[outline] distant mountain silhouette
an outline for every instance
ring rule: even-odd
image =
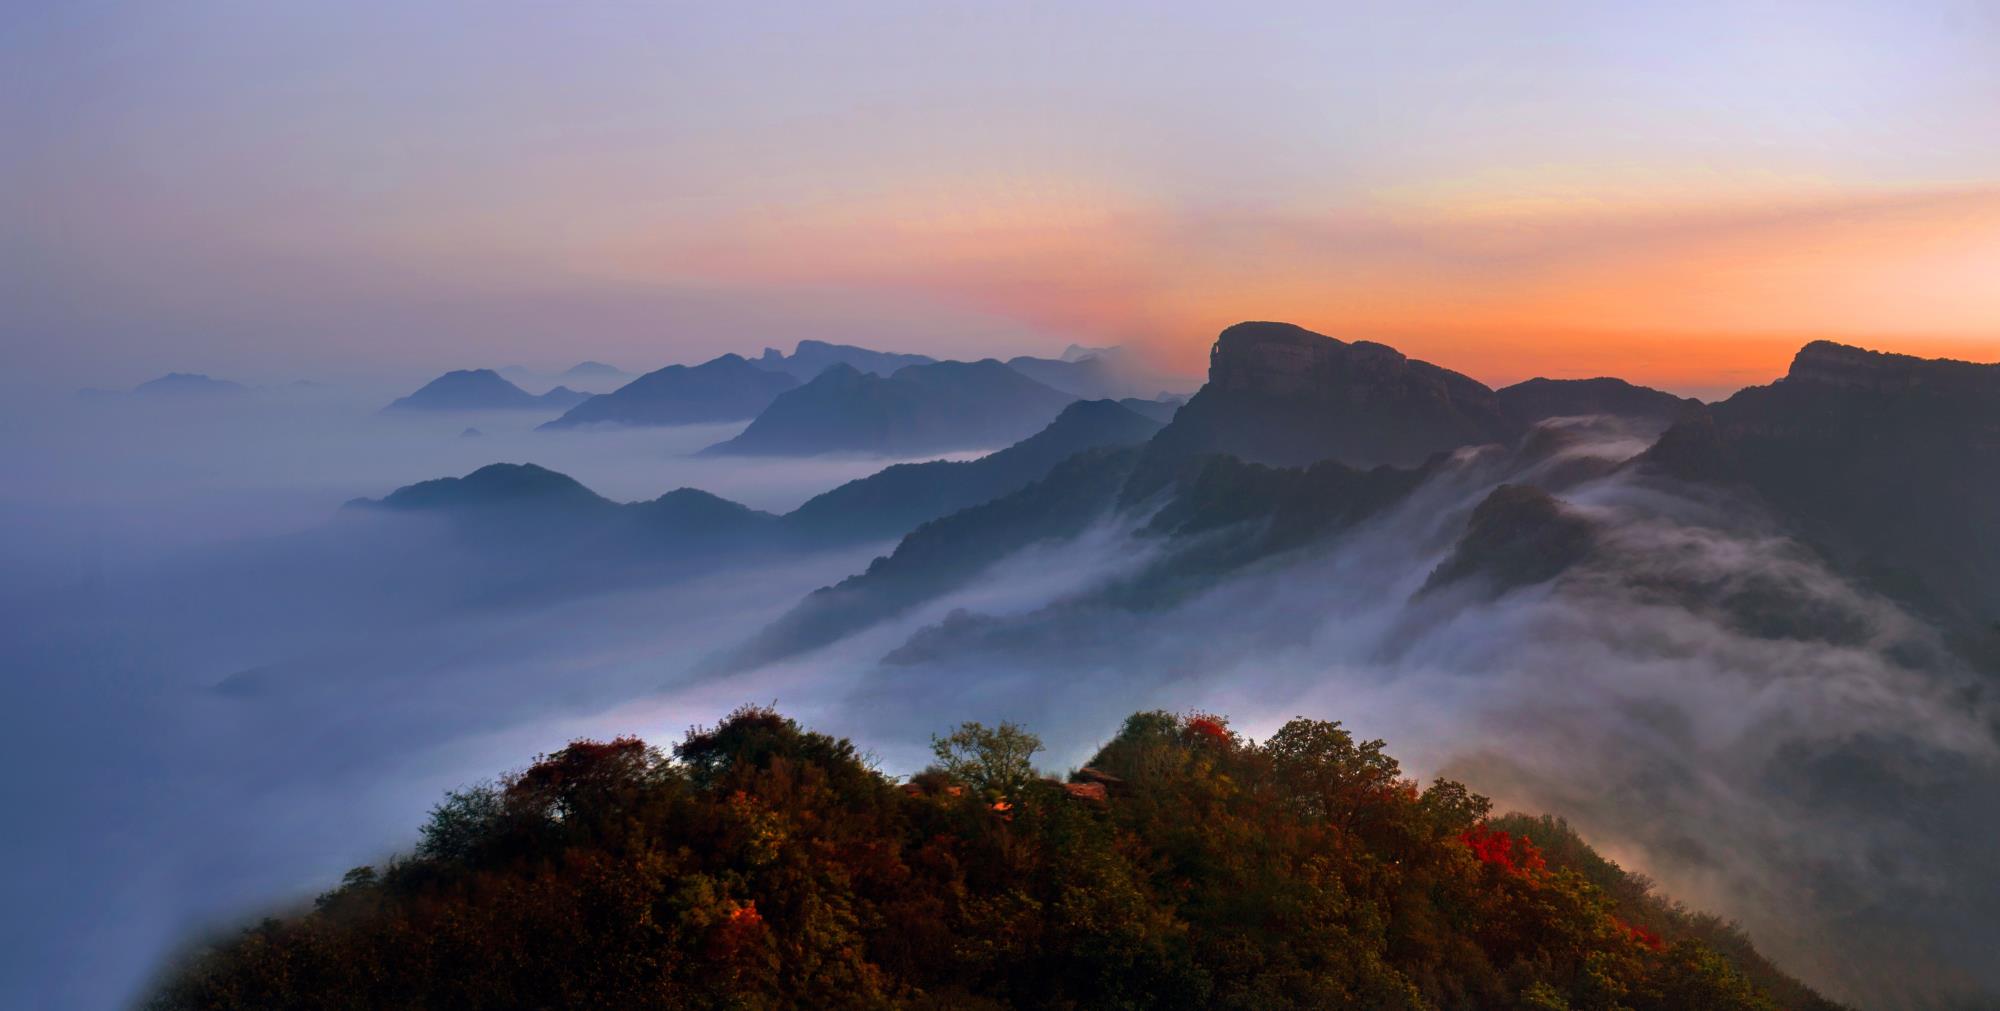
[[[561,374],[562,378],[588,379],[605,378],[621,378],[630,375],[623,370],[608,364],[592,360],[586,360],[571,367]]]
[[[505,507],[528,505],[549,508],[591,509],[616,506],[568,476],[533,464],[491,464],[462,477],[437,478],[402,487],[379,500],[358,499],[349,505],[405,511]]]
[[[358,499],[348,503],[348,513],[421,515],[444,520],[460,553],[448,564],[478,596],[588,592],[616,585],[654,582],[762,557],[780,557],[899,535],[931,520],[1017,491],[1081,448],[1141,443],[1160,426],[1111,401],[1075,403],[1044,430],[1012,447],[974,461],[897,465],[819,496],[789,515],[778,517],[693,489],[678,489],[649,502],[621,504],[602,497],[567,475],[531,464],[494,464],[460,477],[430,480],[399,488],[380,499]]]
[[[1038,382],[1076,397],[1088,399],[1118,398],[1138,392],[1141,387],[1122,378],[1107,359],[1090,357],[1073,361],[1022,356],[1005,361],[1009,367]]]
[[[1122,347],[1116,346],[1091,347],[1073,343],[1068,345],[1059,357],[1064,361],[1073,362],[1092,357],[1105,357],[1117,354],[1123,351]]]
[[[575,406],[591,398],[592,394],[575,390],[559,384],[536,398],[548,406],[558,408],[567,408]]]
[[[657,426],[734,421],[756,416],[780,394],[798,384],[791,376],[757,367],[739,355],[727,354],[696,366],[672,365],[641,376],[611,393],[592,397],[576,405],[561,417],[540,427],[544,429],[559,429],[598,424]]]
[[[1111,400],[1072,402],[1042,431],[1005,449],[973,461],[936,461],[895,465],[866,478],[855,480],[811,499],[783,518],[787,526],[814,540],[857,539],[902,535],[924,522],[1007,495],[1045,476],[1057,463],[1078,452],[1099,447],[1136,445],[1153,436],[1161,424]]]
[[[898,455],[1011,444],[1045,426],[1074,398],[1029,379],[994,359],[977,362],[944,362],[906,367],[885,378],[843,364],[831,366],[808,383],[779,396],[739,436],[703,451],[705,455],[809,455],[840,452]]]
[[[1176,412],[1186,403],[1186,399],[1178,396],[1163,395],[1155,399],[1125,398],[1119,400],[1118,404],[1143,416],[1164,424],[1172,419]]]
[[[800,382],[810,381],[832,365],[847,365],[863,372],[887,376],[904,367],[933,363],[937,360],[927,355],[885,352],[849,345],[836,344],[815,340],[800,340],[789,357],[775,348],[766,348],[761,356],[752,362],[759,367],[788,374]]]
[[[1494,391],[1463,375],[1403,356],[1393,348],[1370,342],[1347,343],[1286,323],[1248,322],[1223,330],[1211,352],[1208,381],[1153,443],[1157,454],[1182,455],[1222,452],[1255,462],[1292,467],[1330,458],[1355,466],[1416,465],[1432,454],[1466,445],[1510,441],[1522,428],[1504,413]]]
[[[490,369],[452,371],[440,376],[410,395],[394,401],[384,410],[474,410],[561,409],[578,403],[585,395],[561,386],[539,396],[528,393]]]
[[[1524,426],[1553,417],[1592,415],[1609,415],[1652,424],[1670,424],[1701,408],[1700,401],[1629,383],[1620,379],[1604,377],[1591,379],[1561,380],[1535,378],[1495,391],[1502,410],[1514,423]]]
[[[621,582],[652,579],[721,562],[738,561],[780,547],[776,517],[695,489],[677,489],[648,502],[620,503],[604,498],[568,476],[533,464],[492,464],[459,478],[440,478],[403,487],[378,500],[358,499],[346,504],[349,511],[432,515],[446,520],[463,547],[508,579],[550,586],[571,582],[583,589],[599,589]]]
[[[210,398],[236,396],[250,392],[248,386],[227,380],[215,380],[196,372],[170,372],[156,380],[149,380],[132,388],[132,394],[154,398]]]

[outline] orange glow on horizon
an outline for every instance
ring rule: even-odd
[[[1214,333],[1241,319],[1283,319],[1346,339],[1373,339],[1496,385],[1529,377],[1608,375],[1700,395],[1775,379],[1802,342],[1823,338],[1932,357],[2000,359],[2000,231],[2000,188],[1966,188],[1685,207],[1485,208],[1467,205],[1335,215],[1238,214],[1167,211],[1072,188],[1010,189],[1005,199],[952,201],[939,193],[904,206],[882,199],[782,209],[669,243],[635,238],[620,255],[622,274],[748,287],[813,284],[932,299],[1086,343],[1137,344],[1169,367],[1198,373]]]

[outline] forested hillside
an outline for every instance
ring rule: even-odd
[[[694,729],[669,755],[634,738],[575,743],[498,782],[453,793],[435,810],[412,857],[357,870],[305,912],[265,922],[189,956],[156,991],[154,1008],[276,1007],[1541,1008],[1715,1009],[1831,1006],[1766,963],[1730,927],[1667,904],[1552,819],[1490,818],[1487,800],[1448,780],[1420,786],[1382,748],[1332,723],[1298,718],[1262,742],[1243,739],[1220,716],[1138,713],[1067,783],[1039,777],[1031,764],[1040,742],[1019,727],[966,725],[935,742],[938,764],[900,785],[875,771],[850,742],[808,731],[769,709],[743,708],[713,729]]]

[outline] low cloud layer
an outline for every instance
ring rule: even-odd
[[[4,734],[15,776],[0,801],[36,814],[6,844],[17,875],[6,883],[4,1004],[97,1007],[124,999],[189,931],[311,896],[346,869],[407,847],[425,810],[445,789],[498,774],[575,737],[638,733],[663,744],[745,702],[772,702],[815,727],[853,737],[891,773],[921,768],[929,735],[963,720],[1018,720],[1049,741],[1048,768],[1080,764],[1129,712],[1153,707],[1220,710],[1257,737],[1296,713],[1338,719],[1389,744],[1414,774],[1459,777],[1510,807],[1565,814],[1600,848],[1694,906],[1737,918],[1783,967],[1871,1007],[1912,1006],[1976,988],[2000,989],[1980,947],[2000,878],[1987,846],[2000,817],[1976,802],[2000,786],[1993,702],[1912,617],[1830,573],[1762,516],[1727,498],[1610,469],[1645,446],[1644,433],[1570,422],[1568,448],[1552,457],[1493,448],[1464,452],[1402,504],[1332,543],[1262,563],[1170,608],[1139,613],[1096,602],[1103,581],[1137,572],[1178,545],[1133,534],[1143,516],[1111,517],[1072,542],[1024,550],[963,589],[813,653],[717,680],[702,662],[748,638],[811,590],[864,568],[883,543],[559,599],[480,599],[437,527],[400,516],[327,524],[340,500],[501,459],[533,459],[622,499],[692,484],[779,509],[882,461],[688,461],[710,430],[532,433],[533,418],[489,419],[487,444],[456,438],[463,421],[375,419],[364,401],[206,408],[134,426],[133,404],[34,436],[71,452],[44,452],[10,502],[9,572]],[[1523,479],[1546,485],[1598,531],[1594,553],[1553,582],[1497,594],[1477,578],[1419,594],[1491,487]]]

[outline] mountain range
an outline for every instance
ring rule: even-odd
[[[129,395],[162,399],[176,398],[197,399],[238,396],[249,392],[249,388],[237,382],[213,378],[205,374],[191,373],[169,373],[155,379],[142,383],[128,391],[122,391],[87,388],[78,391],[78,395],[84,397],[112,397]]]
[[[906,366],[885,377],[842,364],[832,365],[804,385],[780,394],[740,435],[702,451],[707,455],[810,455],[828,453],[899,455],[1008,445],[1046,426],[1074,397],[1038,383],[994,359],[975,362],[943,362]]]
[[[1647,462],[1674,476],[1744,490],[1770,507],[1815,550],[1866,584],[1944,624],[1959,647],[2000,667],[2000,535],[1995,532],[1996,503],[2000,503],[2000,366],[1881,353],[1819,340],[1799,350],[1785,376],[1770,385],[1749,387],[1674,425],[1648,454]]]
[[[425,513],[448,517],[461,536],[500,547],[520,548],[524,543],[558,544],[573,557],[589,560],[597,547],[620,553],[633,548],[669,550],[692,538],[710,544],[751,537],[772,548],[809,549],[896,536],[926,522],[1016,491],[1041,478],[1052,466],[1085,449],[1142,444],[1161,424],[1116,401],[1074,401],[1041,431],[1005,449],[974,460],[898,464],[818,495],[790,513],[775,517],[694,489],[680,489],[646,503],[618,503],[602,497],[568,476],[531,464],[491,464],[462,477],[441,478],[402,487],[379,499],[356,499],[350,509],[399,513]]]
[[[671,365],[638,377],[615,391],[587,399],[541,428],[554,430],[594,425],[657,426],[734,421],[756,416],[778,396],[798,384],[790,375],[761,368],[739,355],[727,354],[695,366]]]
[[[1374,345],[1347,344],[1281,324],[1244,324],[1225,331],[1216,348],[1210,383],[1142,448],[1080,456],[1056,467],[1038,484],[917,530],[875,567],[808,599],[749,647],[742,662],[760,662],[816,647],[963,585],[989,565],[1032,544],[1060,541],[1105,515],[1144,518],[1136,532],[1156,543],[1186,545],[1105,597],[1157,605],[1209,586],[1223,574],[1337,534],[1401,502],[1450,469],[1449,453],[1488,445],[1498,466],[1531,476],[1529,484],[1497,487],[1470,515],[1466,539],[1430,580],[1434,588],[1480,574],[1503,587],[1545,583],[1590,554],[1591,526],[1550,495],[1627,468],[1739,492],[1845,574],[1941,623],[1966,655],[1991,662],[2000,626],[2000,544],[1991,536],[1991,504],[2000,493],[2000,367],[1885,355],[1823,342],[1802,349],[1785,379],[1709,405],[1609,379],[1533,380],[1496,393],[1475,382]],[[1574,452],[1575,433],[1544,423],[1587,414],[1663,433],[1650,451],[1628,462]],[[1754,594],[1729,604],[1763,611],[1743,620],[1764,628],[1826,624],[1797,614],[1784,602]]]
[[[845,365],[863,372],[886,376],[906,366],[932,364],[937,360],[926,355],[878,351],[851,345],[835,344],[817,340],[800,340],[789,356],[775,348],[766,347],[759,358],[751,360],[758,367],[787,374],[802,383],[812,379],[833,365]]]
[[[612,503],[561,473],[506,463],[352,504],[360,537],[375,519],[437,529],[455,553],[442,565],[482,599],[570,597],[764,563],[831,562],[787,610],[686,645],[687,676],[716,676],[806,657],[885,726],[963,696],[1031,683],[1046,713],[1088,709],[1108,690],[1342,692],[1369,705],[1406,690],[1442,725],[1507,729],[1462,745],[1482,778],[1621,830],[1619,842],[1677,881],[1710,882],[1782,964],[1867,1006],[1901,1006],[1879,982],[1900,958],[1942,965],[1937,988],[1971,1007],[1999,988],[1972,937],[2000,894],[2000,861],[1984,843],[2000,826],[1985,799],[2000,787],[1993,707],[2000,569],[1989,504],[2000,499],[2000,366],[1915,359],[1817,341],[1801,349],[1783,378],[1708,405],[1611,379],[1537,379],[1496,390],[1381,345],[1337,340],[1284,324],[1252,323],[1224,330],[1212,354],[1209,382],[1187,403],[1074,399],[996,360],[905,366],[884,377],[841,363],[778,395],[743,435],[790,453],[910,447],[897,433],[958,426],[968,404],[1039,402],[1046,413],[1006,448],[974,460],[893,465],[775,516],[687,488],[641,503]],[[894,544],[864,567],[828,549]],[[1513,741],[1558,739],[1553,760]]]

